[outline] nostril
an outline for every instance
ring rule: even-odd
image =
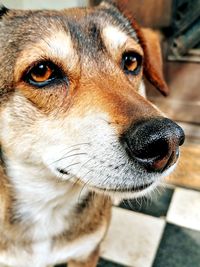
[[[135,159],[138,163],[144,167],[149,171],[153,171],[162,172],[166,167],[171,165],[173,159],[178,157],[179,150],[178,150],[174,153],[173,149],[171,148],[169,140],[167,140],[163,138],[163,139],[154,140],[153,142],[143,142],[141,146],[135,146],[134,142],[131,144],[127,144],[129,156],[131,154],[131,158]]]
[[[134,156],[141,159],[159,159],[165,157],[169,152],[169,147],[168,142],[164,139],[159,139],[157,140],[147,140],[147,141],[142,143],[141,146],[137,145],[133,143],[134,149],[132,149]]]

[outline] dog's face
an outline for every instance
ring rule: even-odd
[[[148,48],[151,39],[134,28],[133,24],[117,7],[104,3],[100,7],[88,9],[76,9],[61,11],[8,11],[4,9],[0,22],[0,142],[8,167],[10,162],[16,162],[22,165],[31,166],[38,169],[38,175],[53,173],[60,179],[72,182],[79,182],[95,190],[108,192],[122,191],[126,197],[131,192],[131,197],[145,193],[149,188],[153,188],[158,180],[172,169],[178,157],[178,148],[183,138],[183,132],[175,123],[162,117],[161,113],[141,95],[143,73],[161,92],[166,93],[166,87],[159,70],[160,66],[157,52],[151,53]]]

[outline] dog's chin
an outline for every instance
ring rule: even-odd
[[[89,190],[105,196],[111,197],[114,202],[116,201],[116,202],[120,201],[124,199],[130,199],[142,197],[146,195],[149,195],[164,179],[167,176],[172,172],[173,172],[176,167],[177,163],[176,163],[170,167],[163,172],[161,173],[155,173],[155,174],[154,178],[151,178],[151,181],[145,183],[143,180],[143,184],[138,185],[134,183],[134,186],[129,184],[125,184],[121,186],[115,187],[113,184],[113,187],[109,185],[109,187],[102,187],[98,185],[90,184],[85,185],[85,184],[81,179],[81,177],[77,178],[76,175],[73,175],[73,179],[69,179],[69,173],[68,173],[61,169],[57,169],[56,172],[58,177],[62,178],[63,181],[69,181],[73,183],[79,184],[82,187],[88,188]],[[148,176],[148,172],[146,175]]]
[[[110,196],[114,203],[118,203],[124,199],[131,199],[143,197],[143,196],[150,195],[152,191],[154,191],[159,184],[160,186],[165,177],[169,176],[171,172],[172,173],[176,167],[177,163],[176,163],[170,167],[162,173],[158,174],[155,175],[155,179],[151,182],[143,183],[143,185],[128,186],[119,188],[104,188],[92,186],[88,185],[89,189],[97,193],[102,194],[105,196]]]
[[[116,205],[118,205],[122,200],[127,199],[133,199],[140,198],[147,195],[150,195],[152,191],[156,189],[156,188],[160,183],[160,181],[155,181],[155,182],[143,186],[143,189],[142,187],[126,189],[105,189],[94,187],[90,187],[90,191],[91,190],[106,197],[106,196],[111,198],[113,203]]]
[[[154,182],[148,183],[141,186],[136,187],[136,186],[128,188],[112,189],[101,188],[97,187],[91,186],[90,187],[91,190],[97,193],[102,194],[109,197],[113,200],[114,203],[117,203],[124,199],[132,199],[141,197],[147,195],[158,186],[159,182],[160,181],[156,181]]]
[[[113,201],[117,203],[123,200],[124,199],[130,199],[139,198],[147,195],[147,196],[151,194],[151,192],[155,190],[158,186],[162,184],[163,187],[163,182],[165,178],[166,177],[170,175],[175,169],[177,165],[177,161],[176,163],[167,169],[162,173],[158,175],[156,175],[155,179],[152,183],[148,183],[141,188],[137,189],[139,190],[134,190],[127,192],[121,192],[113,193],[111,197],[112,197]]]

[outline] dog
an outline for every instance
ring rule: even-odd
[[[99,6],[90,8],[78,8],[59,11],[51,11],[39,10],[31,11],[14,10],[1,7],[0,14],[0,176],[0,267],[44,267],[67,262],[69,267],[95,267],[98,261],[100,245],[107,231],[111,214],[111,207],[113,199],[135,198],[146,194],[155,188],[159,181],[174,169],[179,155],[179,146],[184,142],[184,132],[176,123],[167,118],[152,104],[144,96],[144,76],[164,95],[168,95],[168,88],[163,78],[160,49],[153,33],[147,29],[141,29],[123,6],[111,1],[103,1]]]

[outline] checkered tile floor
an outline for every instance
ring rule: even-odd
[[[113,207],[113,212],[111,224],[106,238],[102,246],[102,252],[98,267],[188,267],[200,267],[200,192],[193,190],[177,187],[173,188],[160,189],[160,194],[154,194],[151,199],[125,201],[117,207]]]

